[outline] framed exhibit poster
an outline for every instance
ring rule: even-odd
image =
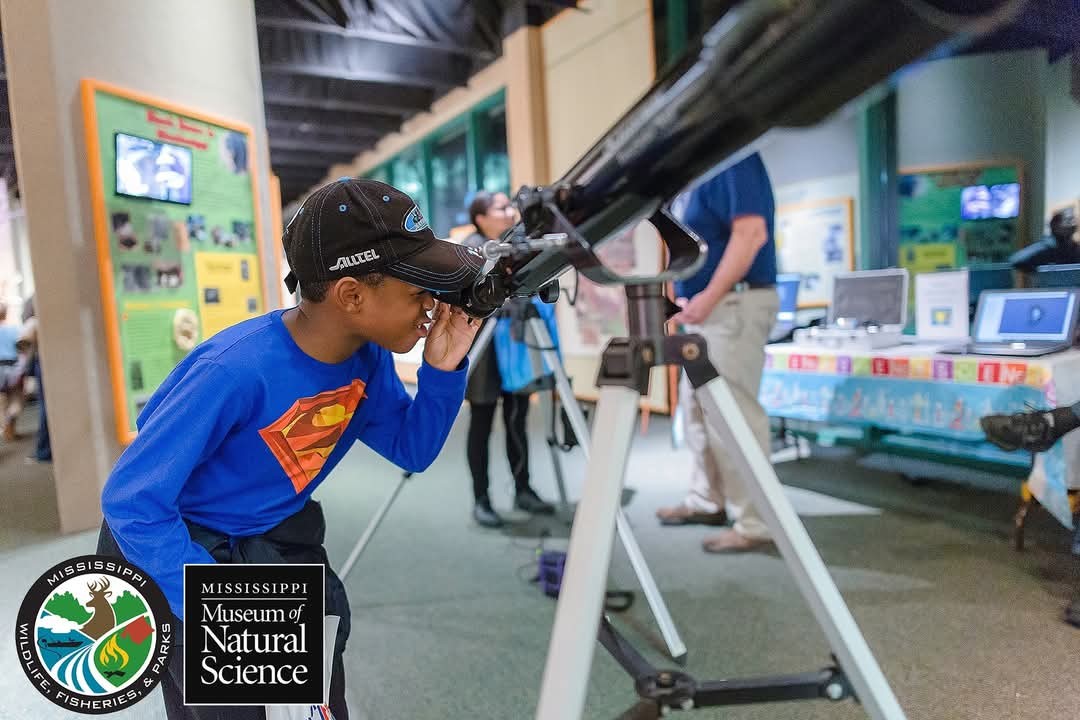
[[[831,303],[833,279],[836,274],[854,270],[854,202],[852,197],[838,197],[778,206],[776,212],[775,227],[778,267],[781,272],[801,274],[797,303],[798,308],[826,307]]]
[[[266,295],[258,240],[261,236],[252,128],[87,78],[81,85],[92,212],[118,438],[124,444],[134,439],[138,414],[168,373],[200,342],[224,328],[265,311]]]
[[[912,280],[909,286],[909,331],[914,329],[914,297],[915,279],[918,274],[986,264],[1007,262],[1009,257],[1024,244],[1024,188],[1021,165],[1002,161],[900,169],[898,177],[899,203],[898,207],[899,225],[898,266],[908,269]]]
[[[913,275],[919,272],[978,264],[1007,262],[1009,256],[1024,244],[1023,204],[1023,179],[1019,164],[980,163],[960,165],[902,169],[899,174],[899,265],[909,268]]]

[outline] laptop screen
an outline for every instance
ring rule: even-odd
[[[885,270],[881,271],[867,271],[838,275],[834,278],[833,299],[830,315],[830,322],[835,322],[837,318],[853,318],[859,323],[872,322],[882,326],[896,326],[905,325],[907,318],[904,310],[906,297],[906,272],[902,270]]]
[[[776,318],[779,322],[789,322],[794,321],[797,308],[797,299],[801,278],[800,274],[778,274],[776,281],[776,287],[779,297],[779,307]]]
[[[1066,341],[1073,325],[1073,316],[1076,311],[1076,296],[1072,291],[1052,292],[998,292],[990,291],[983,294],[974,338],[976,342],[1001,342],[1040,341],[1057,342]]]

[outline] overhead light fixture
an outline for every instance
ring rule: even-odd
[[[314,128],[313,124],[309,122],[301,122],[298,127],[298,131],[302,133],[307,133],[311,132]]]

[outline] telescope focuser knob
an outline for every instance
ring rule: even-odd
[[[496,240],[488,240],[482,247],[482,253],[487,260],[494,260],[519,254],[525,254],[568,245],[570,240],[566,233],[549,233],[536,238],[516,237],[506,243]]]

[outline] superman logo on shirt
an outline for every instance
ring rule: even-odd
[[[324,392],[312,397],[298,399],[282,416],[258,432],[291,481],[296,493],[302,492],[321,470],[343,434],[357,407],[364,398],[365,382],[355,379],[350,385]]]

